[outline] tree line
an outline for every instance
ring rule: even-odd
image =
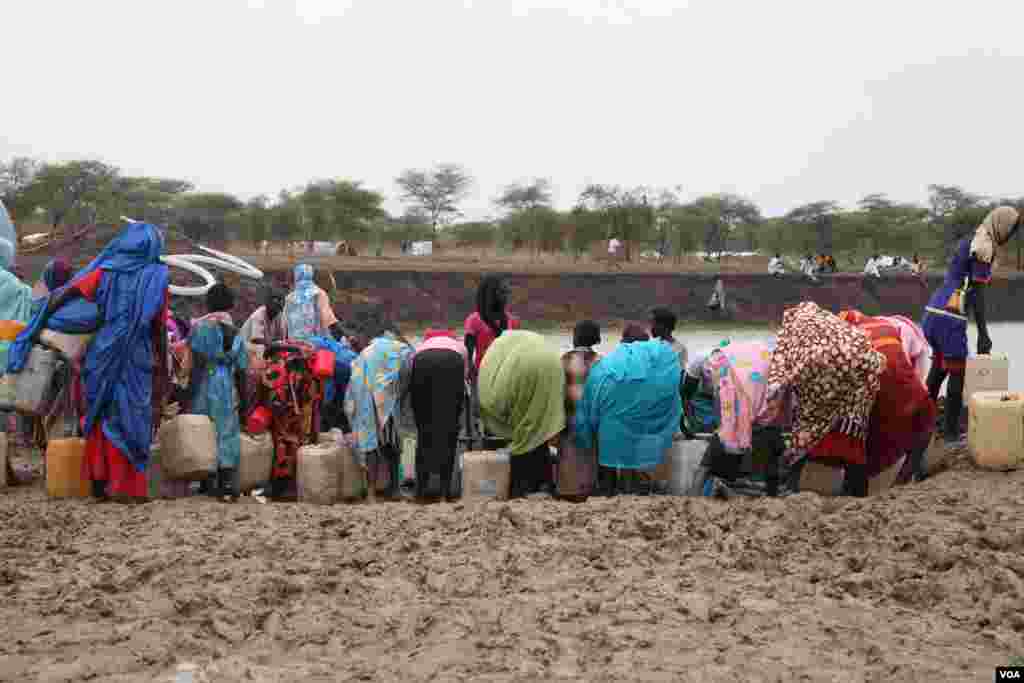
[[[613,235],[623,241],[627,261],[648,250],[677,261],[694,252],[756,251],[792,255],[827,253],[854,261],[871,252],[941,257],[957,239],[973,230],[992,206],[1005,203],[1024,208],[1024,197],[994,197],[973,193],[957,185],[929,184],[927,205],[893,200],[883,193],[869,194],[847,210],[831,199],[807,203],[779,217],[765,217],[754,201],[729,193],[710,194],[683,202],[680,188],[591,184],[584,188],[570,211],[554,208],[552,182],[543,178],[508,185],[492,200],[500,218],[484,221],[463,221],[461,208],[475,183],[468,171],[457,164],[441,164],[429,169],[407,169],[395,178],[396,196],[406,208],[401,216],[390,215],[383,208],[385,196],[352,179],[317,179],[303,186],[244,200],[227,193],[199,192],[186,180],[126,175],[114,166],[93,159],[50,164],[23,156],[0,162],[0,198],[19,224],[46,223],[58,231],[69,225],[118,223],[121,215],[165,225],[197,241],[245,240],[249,242],[342,239],[378,243],[429,238],[482,253],[527,250],[537,258],[553,253],[569,254],[577,260]]]

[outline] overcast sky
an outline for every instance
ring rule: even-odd
[[[232,192],[246,198],[328,176],[357,179],[389,196],[388,209],[398,212],[393,179],[403,168],[460,162],[478,179],[466,213],[476,218],[495,213],[492,200],[504,184],[542,175],[554,181],[558,205],[568,208],[586,182],[683,187],[684,198],[721,190],[748,196],[772,216],[808,201],[833,198],[848,206],[868,192],[887,192],[895,198],[924,201],[928,183],[957,183],[979,193],[1023,195],[1024,2],[1017,0],[774,0],[161,0],[7,0],[0,16],[4,94],[0,102],[0,159],[26,154],[50,160],[97,157],[133,174],[187,178],[203,190]]]

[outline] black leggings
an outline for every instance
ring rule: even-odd
[[[960,417],[963,407],[964,373],[952,373],[940,367],[933,365],[927,379],[928,390],[932,400],[937,400],[942,385],[948,376],[949,381],[947,387],[947,391],[945,403],[945,417],[944,436],[946,441],[954,441],[959,438],[960,428]]]
[[[550,452],[546,441],[535,449],[526,453],[512,455],[510,459],[511,483],[510,498],[517,498],[541,491],[550,479]]]

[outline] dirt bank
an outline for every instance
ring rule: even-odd
[[[197,681],[470,680],[818,681],[991,680],[993,668],[1024,652],[1024,526],[1024,474],[978,473],[961,456],[950,470],[923,484],[864,501],[820,498],[810,493],[783,500],[714,501],[676,498],[621,498],[574,505],[545,500],[422,508],[408,504],[367,506],[225,505],[194,498],[130,507],[46,500],[39,486],[0,493],[1,616],[0,681],[169,681],[182,661],[198,665]]]

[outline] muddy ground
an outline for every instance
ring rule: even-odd
[[[194,498],[130,506],[47,500],[39,482],[0,493],[0,681],[172,681],[180,664],[194,664],[196,682],[333,680],[991,681],[994,667],[1024,653],[1024,473],[978,472],[963,455],[930,481],[870,500],[826,499],[809,493],[782,500],[717,501],[666,497],[602,499],[576,505],[546,500],[420,507],[407,503],[326,507],[248,502],[230,505]]]

